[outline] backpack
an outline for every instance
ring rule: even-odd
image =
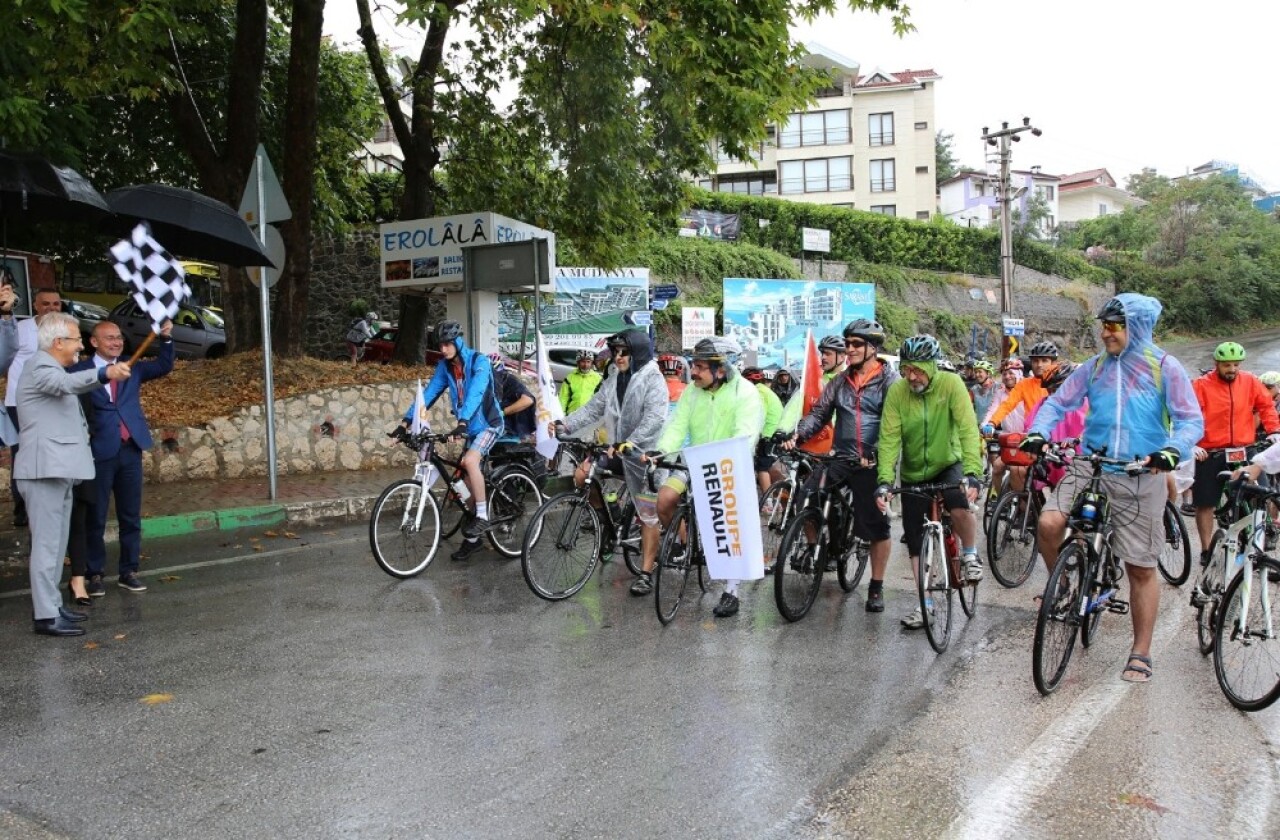
[[[364,322],[363,319],[358,318],[353,320],[349,328],[345,338],[346,341],[354,344],[361,345],[365,343],[368,337],[367,332],[363,326]]]

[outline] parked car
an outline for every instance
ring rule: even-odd
[[[104,307],[91,303],[67,299],[62,299],[62,312],[72,315],[78,320],[86,352],[91,352],[90,337],[97,324],[109,319],[110,311]]]
[[[175,345],[175,352],[178,358],[191,359],[220,357],[226,353],[225,324],[220,315],[205,307],[183,304],[175,318],[171,336]],[[139,308],[131,298],[114,307],[109,318],[119,326],[124,337],[126,353],[132,353],[151,331],[151,323],[149,315]],[[149,354],[154,352],[155,343],[147,349]]]

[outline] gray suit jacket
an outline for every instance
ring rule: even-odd
[[[20,423],[19,448],[14,465],[13,478],[20,479],[63,478],[78,480],[94,479],[94,463],[89,443],[89,433],[78,395],[91,391],[107,382],[105,369],[90,369],[72,374],[65,371],[48,352],[38,351],[24,366],[17,390],[17,403]]]

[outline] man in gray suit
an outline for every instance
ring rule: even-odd
[[[38,318],[37,351],[26,363],[17,387],[17,404],[20,424],[18,452],[14,463],[14,477],[28,508],[31,534],[30,574],[35,633],[56,636],[76,636],[85,633],[79,624],[88,614],[64,608],[58,586],[67,545],[74,484],[94,478],[94,466],[86,421],[77,395],[129,376],[129,365],[123,362],[70,374],[63,369],[77,360],[82,343],[78,320],[57,311]]]

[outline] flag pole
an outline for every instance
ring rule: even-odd
[[[131,366],[140,357],[153,341],[156,335],[156,332],[150,332],[136,349],[127,362]]]

